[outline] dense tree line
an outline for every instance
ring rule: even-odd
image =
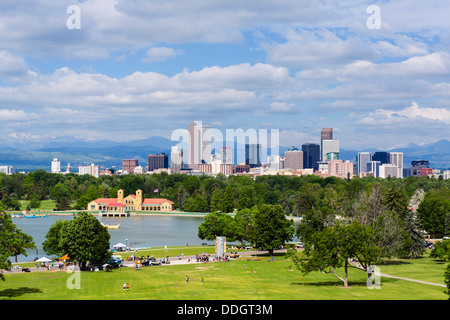
[[[371,205],[377,207],[383,202],[392,211],[396,211],[403,220],[409,215],[405,208],[417,192],[421,191],[426,195],[418,211],[419,218],[426,230],[433,234],[443,234],[449,226],[443,222],[447,218],[450,195],[450,180],[445,180],[432,178],[410,177],[403,179],[390,178],[382,179],[370,177],[366,178],[343,179],[335,177],[324,178],[312,175],[304,176],[259,176],[254,179],[248,176],[229,176],[219,175],[215,177],[178,174],[169,175],[165,173],[150,175],[103,176],[96,178],[89,175],[67,174],[53,174],[40,169],[26,174],[0,175],[0,202],[10,210],[19,210],[19,200],[29,200],[30,209],[39,208],[42,200],[55,199],[57,210],[75,209],[84,210],[89,202],[95,199],[105,197],[116,198],[118,189],[123,189],[126,195],[135,193],[138,188],[142,190],[146,198],[159,197],[166,198],[174,202],[177,209],[189,212],[230,212],[253,208],[256,205],[280,205],[287,216],[307,216],[313,213],[314,219],[334,213],[349,217],[352,211],[356,214],[360,207]],[[406,226],[411,227],[412,219]]]

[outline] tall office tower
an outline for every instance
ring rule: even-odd
[[[122,171],[126,171],[129,173],[133,173],[135,168],[138,166],[139,166],[138,161],[137,159],[123,159],[122,162]]]
[[[324,155],[323,148],[324,150],[323,141],[326,140],[333,140],[333,129],[331,128],[323,128],[321,132],[321,149],[320,160],[323,161],[327,160],[326,155],[325,153],[325,157],[322,156]]]
[[[333,129],[331,128],[323,128],[321,132],[321,140],[333,140]]]
[[[270,170],[280,170],[281,168],[281,160],[279,155],[271,155],[267,156],[267,168]]]
[[[304,168],[311,168],[315,171],[319,170],[318,169],[318,163],[320,160],[320,145],[312,143],[307,143],[302,145],[303,157],[303,164]]]
[[[295,170],[299,170],[303,169],[303,153],[302,151],[298,151],[292,150],[294,151],[286,151],[285,153],[285,157],[284,168],[286,169]]]
[[[223,146],[221,148],[221,159],[223,164],[233,164],[234,157],[233,154],[233,147]]]
[[[172,173],[180,173],[183,168],[183,149],[179,146],[172,146],[171,149],[171,164],[170,166]]]
[[[79,170],[78,174],[80,175],[84,175],[87,174],[95,177],[99,177],[100,175],[100,166],[92,164],[89,166],[79,166]]]
[[[420,174],[420,169],[423,168],[429,168],[430,164],[428,160],[413,160],[411,163],[411,175],[415,176],[419,176]]]
[[[164,153],[160,153],[162,154],[153,155],[155,154],[149,155],[148,156],[148,170],[149,172],[153,171],[157,169],[166,168],[168,168],[168,155]]]
[[[386,178],[390,177],[392,178],[397,177],[397,178],[401,177],[399,168],[396,165],[392,164],[382,164],[379,168],[379,177],[382,178]],[[401,174],[403,173],[402,171]]]
[[[54,158],[51,163],[51,173],[60,173],[61,171],[60,161],[56,158]]]
[[[332,160],[339,160],[340,154],[340,141],[338,140],[323,140],[321,141],[322,145],[322,162]]]
[[[378,151],[374,153],[372,157],[372,161],[379,161],[382,163],[380,164],[390,163],[390,154],[387,152],[382,152]]]
[[[188,166],[192,169],[198,169],[198,165],[204,163],[211,163],[211,132],[210,127],[206,125],[202,125],[202,121],[195,121],[190,123],[188,129],[189,133],[188,162]]]
[[[371,161],[372,161],[372,156],[370,152],[358,152],[357,161],[357,170],[358,174],[366,172],[368,172],[367,169],[367,163]]]
[[[374,173],[374,177],[379,177],[379,167],[382,165],[380,161],[370,161],[368,162],[367,163],[367,171],[365,172],[372,172]]]
[[[327,173],[333,176],[336,176],[345,178],[349,176],[350,174],[350,178],[353,174],[353,163],[348,161],[342,160],[330,160],[328,163],[328,171]]]
[[[6,175],[10,175],[14,173],[16,173],[16,171],[14,167],[9,165],[4,165],[6,166],[0,166],[0,173],[5,173]]]
[[[403,153],[399,152],[391,152],[390,155],[390,164],[392,164],[398,167],[399,172],[397,176],[400,178],[403,178]]]
[[[260,162],[261,156],[261,144],[252,144],[246,143],[245,146],[245,164],[250,166],[250,168],[259,167],[261,166],[261,160]]]

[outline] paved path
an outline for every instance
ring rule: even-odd
[[[417,282],[419,283],[431,285],[438,286],[446,288],[446,285],[444,284],[433,283],[420,280],[395,276],[390,275],[386,274],[380,273],[380,276],[385,277],[391,278],[408,281]]]

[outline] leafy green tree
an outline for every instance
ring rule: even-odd
[[[235,232],[236,236],[236,240],[241,242],[242,243],[243,243],[249,239],[251,227],[254,225],[254,212],[252,212],[258,209],[254,208],[252,209],[244,209],[237,212],[234,219],[236,224],[236,228]]]
[[[308,274],[314,271],[321,271],[327,273],[332,273],[338,279],[343,282],[344,287],[348,287],[349,283],[348,278],[348,271],[350,267],[356,267],[367,272],[369,266],[376,262],[379,256],[379,249],[373,241],[372,232],[371,228],[363,225],[360,222],[356,221],[350,224],[342,224],[338,221],[334,227],[328,227],[316,232],[305,243],[304,258],[298,257],[296,249],[289,249],[288,254],[297,268],[304,274]],[[344,267],[344,276],[339,276],[338,269]],[[353,258],[355,262],[352,263]]]
[[[234,188],[230,185],[226,187],[222,200],[222,209],[221,211],[226,213],[230,213],[234,211],[235,204],[234,203],[235,199],[234,194]]]
[[[59,257],[63,256],[65,254],[64,250],[61,245],[61,239],[62,235],[61,231],[64,225],[68,223],[71,220],[57,220],[49,229],[46,235],[45,240],[42,244],[43,246],[43,250],[49,255],[55,255]]]
[[[436,242],[434,245],[434,249],[431,250],[430,255],[431,258],[439,259],[445,261],[446,261],[450,260],[450,238],[449,240],[445,240],[440,242]]]
[[[185,204],[188,198],[188,196],[185,189],[183,185],[180,185],[178,191],[177,199],[178,203],[178,207],[180,210],[184,210],[185,208]]]
[[[204,197],[201,194],[197,194],[192,197],[188,198],[185,204],[185,209],[190,212],[207,212],[208,210],[208,204]]]
[[[394,184],[385,192],[383,200],[387,210],[395,212],[403,219],[405,218],[408,212],[407,206],[408,204],[408,200],[404,192],[401,188]]]
[[[235,241],[235,223],[233,217],[225,213],[218,212],[214,212],[206,215],[203,223],[199,226],[198,231],[198,236],[200,239],[213,240],[218,236],[222,236],[227,237],[228,241]]]
[[[53,187],[51,192],[50,194],[50,198],[54,200],[58,203],[59,202],[61,198],[71,198],[71,194],[68,188],[62,183],[59,183]]]
[[[253,187],[245,185],[247,186],[243,186],[239,194],[239,196],[237,202],[237,210],[239,210],[251,208],[255,205],[255,196],[254,192]]]
[[[263,205],[252,211],[254,215],[252,223],[251,227],[250,225],[248,239],[254,247],[266,250],[272,255],[274,249],[283,245],[288,241],[292,240],[295,230],[293,220],[287,219],[281,206],[277,205]]]
[[[60,246],[63,252],[68,255],[71,259],[76,260],[79,265],[83,270],[87,262],[92,262],[101,263],[108,259],[111,253],[109,252],[110,244],[109,242],[110,238],[108,231],[93,215],[86,212],[81,212],[72,220],[70,220],[62,226],[60,233]]]
[[[222,207],[221,203],[222,201],[222,192],[219,188],[215,188],[211,198],[211,212],[213,212],[220,211]]]
[[[411,211],[405,215],[404,228],[408,236],[404,244],[404,248],[405,256],[413,258],[419,258],[425,253],[425,249],[423,244],[425,240],[425,238],[421,230],[419,222],[414,213]]]
[[[434,196],[432,195],[428,197],[426,195],[423,200],[419,205],[417,212],[418,216],[420,220],[421,224],[426,231],[433,235],[433,238],[437,234],[444,234],[445,216],[450,212],[450,199],[446,198],[442,196]]]
[[[56,204],[56,210],[61,211],[70,210],[71,208],[70,203],[70,199],[66,197],[61,197],[63,198],[59,198]]]
[[[450,212],[448,213],[447,213],[445,218],[444,225],[444,235],[446,236],[450,236]]]
[[[26,249],[36,248],[32,237],[24,233],[13,224],[11,219],[8,214],[4,213],[5,208],[0,202],[0,269],[8,269],[11,265],[10,257],[15,256],[22,254],[27,256]],[[3,274],[0,274],[0,279],[4,280]]]
[[[39,196],[39,195],[35,194],[35,193],[30,196],[30,202],[29,204],[31,209],[36,209],[40,207],[41,203]]]

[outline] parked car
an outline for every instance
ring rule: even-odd
[[[230,252],[230,258],[238,258],[239,256],[238,252]]]

